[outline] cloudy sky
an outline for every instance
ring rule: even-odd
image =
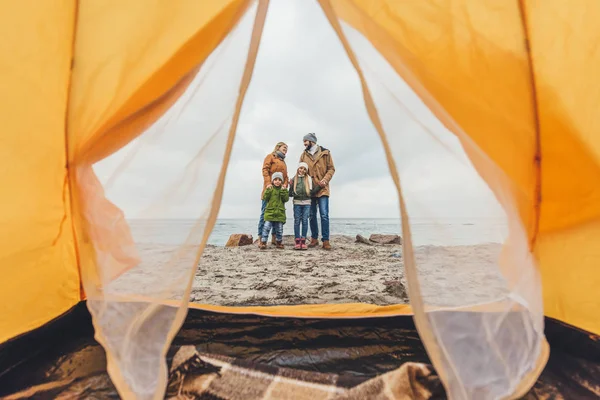
[[[254,218],[258,216],[262,184],[261,167],[264,158],[279,140],[289,144],[287,163],[291,176],[295,171],[302,147],[302,136],[308,132],[315,132],[321,145],[331,150],[336,166],[336,173],[331,183],[330,215],[335,218],[397,217],[399,213],[397,194],[392,182],[381,142],[365,110],[359,79],[336,36],[316,2],[304,0],[271,1],[271,4],[252,81],[246,97],[233,147],[219,217],[224,218]],[[253,16],[246,17],[233,35],[204,66],[201,74],[175,107],[142,138],[96,166],[96,171],[107,188],[107,195],[131,217],[149,217],[170,208],[165,215],[183,218],[204,213],[211,196],[221,163],[229,120],[244,63]],[[474,172],[455,138],[443,128],[365,40],[348,30],[349,37],[362,60],[388,135],[393,136],[392,144],[411,213],[421,217],[450,218],[485,217],[498,213],[498,207],[489,191]]]

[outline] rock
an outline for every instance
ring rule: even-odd
[[[372,243],[364,237],[362,235],[358,234],[357,236],[356,234],[356,243],[360,243],[368,245],[372,245]]]
[[[401,237],[398,235],[388,235],[376,234],[372,234],[369,239],[369,241],[380,244],[394,244],[398,245],[402,244]]]
[[[240,234],[232,234],[229,239],[225,245],[225,247],[238,247],[242,246],[251,245],[253,244],[253,239],[252,235]]]

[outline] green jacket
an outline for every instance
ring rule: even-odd
[[[313,187],[310,193],[307,194],[304,185],[304,180],[308,177],[300,177],[296,176],[290,180],[290,197],[294,197],[295,200],[309,200],[313,197],[316,197],[317,193],[322,189],[318,184],[313,183]],[[298,191],[296,193],[294,190],[295,179],[299,179],[297,187]]]
[[[266,189],[262,200],[267,200],[267,204],[264,215],[264,220],[271,222],[279,222],[286,223],[286,213],[285,204],[289,199],[289,193],[287,189],[283,189],[273,186],[273,187]]]

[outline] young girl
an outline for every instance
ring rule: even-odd
[[[272,174],[271,181],[273,186],[267,188],[264,193],[263,198],[266,202],[266,206],[264,216],[265,221],[259,246],[260,249],[265,249],[267,245],[267,240],[272,227],[276,240],[276,247],[283,250],[283,225],[286,221],[286,215],[285,204],[289,199],[289,193],[287,189],[282,187],[284,179],[282,172],[276,172]]]
[[[294,197],[293,204],[294,216],[295,250],[307,250],[306,239],[311,203],[311,199],[321,188],[317,185],[313,185],[312,179],[308,174],[308,166],[305,162],[300,162],[297,171],[296,176],[290,180],[290,196]]]

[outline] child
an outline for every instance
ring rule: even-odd
[[[307,250],[306,239],[311,203],[311,198],[322,188],[317,185],[313,188],[312,178],[308,174],[308,165],[304,162],[300,162],[297,171],[296,175],[290,182],[290,196],[294,198],[293,202],[294,216],[295,250]],[[299,228],[302,224],[302,229]]]
[[[265,222],[259,247],[261,249],[265,249],[267,245],[267,240],[272,227],[276,238],[276,248],[283,249],[284,247],[282,243],[283,239],[283,225],[286,221],[286,215],[285,204],[289,199],[289,193],[286,188],[282,188],[283,180],[283,174],[280,172],[274,172],[271,178],[273,186],[265,190],[263,198],[267,203],[265,210],[264,217]]]

